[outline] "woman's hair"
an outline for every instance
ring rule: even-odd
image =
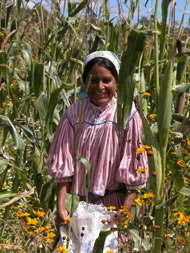
[[[85,83],[87,76],[89,72],[93,67],[96,63],[99,66],[103,67],[110,71],[116,80],[117,82],[117,79],[118,75],[115,67],[113,63],[109,60],[105,58],[101,57],[97,57],[88,62],[84,69],[82,77],[83,78],[83,82]]]

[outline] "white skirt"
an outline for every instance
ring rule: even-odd
[[[101,204],[100,205],[94,204],[87,204],[85,201],[80,202],[77,208],[73,214],[71,225],[72,233],[69,241],[69,245],[68,252],[71,253],[92,253],[93,251],[94,244],[99,235],[100,231],[108,231],[112,228],[117,226],[109,222],[112,216],[116,213],[112,211],[108,211],[106,207]],[[104,253],[109,250],[111,250],[114,252],[118,252],[118,232],[116,231],[108,235],[106,238],[104,246]],[[66,237],[67,239],[67,232],[64,226],[60,227],[60,233],[61,237],[56,247],[61,246],[66,246],[67,242]],[[56,249],[54,249],[53,253],[57,253]]]

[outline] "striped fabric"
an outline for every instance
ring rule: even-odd
[[[132,190],[136,188],[145,188],[149,170],[144,173],[137,173],[135,169],[148,167],[146,151],[140,155],[136,155],[136,149],[142,146],[141,135],[141,120],[138,111],[133,103],[131,115],[127,121],[124,136],[122,151],[120,149],[118,141],[117,126],[117,100],[113,97],[109,104],[99,107],[94,105],[87,98],[85,101],[82,124],[80,132],[78,155],[87,159],[91,165],[90,174],[90,193],[101,196],[104,196],[106,190],[115,190],[121,188],[124,184],[128,190]],[[77,136],[79,132],[79,118],[82,102],[78,101],[70,106],[63,115],[57,128],[54,137],[48,156],[48,165],[50,175],[54,177],[57,182],[61,182],[72,181],[74,166],[74,161]],[[79,161],[77,161],[75,194],[85,196],[85,176],[86,174],[84,165]]]

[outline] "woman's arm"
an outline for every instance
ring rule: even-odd
[[[135,200],[136,199],[138,194],[137,191],[130,191],[128,192],[127,192],[124,204],[125,207],[127,207],[129,212],[131,212],[132,208],[132,204]]]
[[[66,193],[69,192],[71,184],[71,182],[63,182],[61,183],[57,183],[57,223],[58,229],[64,221],[64,219],[68,217],[68,211],[66,210],[66,206],[65,202],[66,198]]]

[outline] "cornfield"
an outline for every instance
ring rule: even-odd
[[[48,10],[44,8],[43,1],[34,1],[31,9],[27,7],[28,0],[0,0],[0,158],[0,252],[50,252],[56,238],[56,186],[54,181],[48,173],[47,162],[47,156],[56,127],[65,109],[80,98],[81,90],[83,90],[82,77],[83,59],[91,52],[98,50],[110,50],[117,54],[121,62],[121,66],[118,83],[118,121],[119,139],[122,134],[125,119],[130,115],[132,101],[135,100],[143,122],[143,141],[146,146],[137,152],[147,152],[149,161],[149,178],[146,190],[139,191],[139,195],[133,211],[133,217],[129,224],[120,231],[128,237],[128,242],[120,246],[119,252],[189,252],[190,238],[190,88],[190,28],[183,23],[185,13],[189,13],[190,2],[186,0],[184,12],[179,23],[175,23],[175,0],[154,0],[154,12],[144,25],[139,16],[137,21],[136,15],[142,3],[146,5],[150,1],[116,1],[118,13],[117,17],[111,14],[110,1],[73,0],[63,1],[49,1],[50,6]],[[103,252],[102,245],[106,235],[102,233],[97,242],[96,253]],[[158,8],[161,4],[161,21],[158,21]],[[128,12],[123,11],[123,6],[127,6]],[[68,202],[71,202],[72,196],[68,196]],[[61,250],[57,252],[68,252]]]

